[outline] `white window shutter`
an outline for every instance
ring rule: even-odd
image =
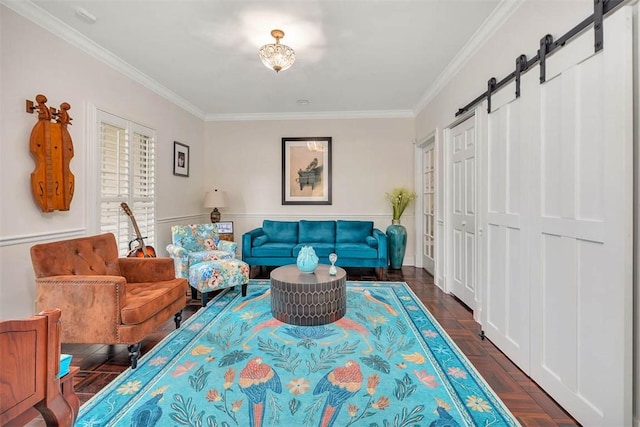
[[[99,170],[100,187],[99,192],[99,223],[101,232],[112,232],[116,237],[120,255],[126,255],[129,251],[129,242],[137,237],[131,220],[122,209],[121,204],[126,203],[131,210],[146,245],[153,246],[155,238],[155,134],[153,130],[104,112],[98,112],[100,143]]]

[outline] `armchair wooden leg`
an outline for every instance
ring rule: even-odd
[[[180,327],[182,319],[182,314],[183,310],[181,310],[175,314],[174,317],[174,321],[176,325],[176,329],[178,329]]]
[[[140,350],[141,344],[139,341],[138,343],[131,345],[128,346],[129,355],[131,363],[131,368],[135,370],[137,366],[137,362],[140,355]]]
[[[247,293],[248,283],[246,283],[242,285],[241,289],[241,293],[243,297],[246,297]]]
[[[57,394],[50,402],[47,398],[34,407],[41,413],[41,414],[44,419],[47,426],[60,426],[73,425],[75,415],[71,406],[68,401],[64,398],[62,394]]]
[[[198,299],[198,292],[196,288],[192,287],[191,288],[191,293],[192,299]]]

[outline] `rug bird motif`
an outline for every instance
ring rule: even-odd
[[[114,426],[150,427],[161,426],[227,427],[294,426],[298,427],[395,426],[515,426],[519,424],[406,284],[397,282],[347,282],[347,315],[335,323],[308,327],[284,324],[271,316],[269,280],[251,280],[247,297],[243,298],[237,290],[228,290],[218,295],[143,357],[135,370],[128,369],[82,407],[75,425],[81,427]]]

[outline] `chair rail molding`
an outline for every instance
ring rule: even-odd
[[[78,229],[73,229],[54,231],[50,231],[25,235],[11,236],[4,236],[0,237],[0,247],[4,247],[34,243],[40,243],[44,241],[61,240],[83,236],[87,233],[87,228],[76,228]]]

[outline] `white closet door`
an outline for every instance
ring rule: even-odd
[[[449,255],[451,278],[449,290],[473,310],[475,310],[476,270],[476,235],[475,231],[476,211],[476,147],[475,116],[457,125],[450,132],[450,140],[451,184],[450,189],[452,193],[450,198],[451,242]]]
[[[531,376],[580,422],[586,425],[631,426],[632,292],[632,49],[632,18],[629,6],[604,19],[604,50],[594,54],[592,29],[573,40],[547,60],[547,81],[540,87],[540,142],[533,152],[533,213],[531,256]]]

